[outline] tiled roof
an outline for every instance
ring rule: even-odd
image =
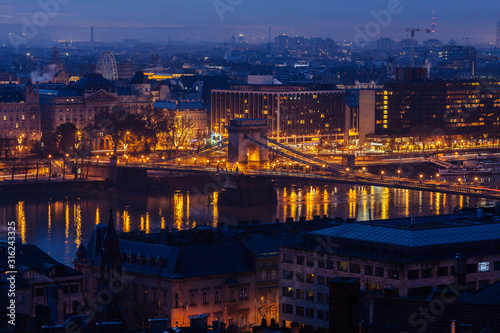
[[[460,225],[416,229],[406,228],[401,228],[364,223],[352,223],[308,233],[310,235],[328,237],[332,239],[342,239],[363,242],[384,244],[397,246],[414,247],[434,246],[461,243],[500,240],[500,223],[491,223]]]

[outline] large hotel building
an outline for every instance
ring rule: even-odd
[[[310,142],[317,142],[321,140],[338,141],[342,140],[345,124],[345,92],[341,90],[325,90],[319,89],[313,85],[280,85],[258,84],[239,84],[230,86],[229,90],[212,90],[211,117],[211,130],[214,135],[222,137],[227,135],[226,127],[231,119],[251,119],[256,118],[267,119],[269,127],[269,136],[283,143],[291,143],[306,144]]]

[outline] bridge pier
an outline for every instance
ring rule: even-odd
[[[218,204],[222,206],[250,206],[259,205],[278,204],[277,192],[271,179],[267,178],[261,178],[253,176],[236,175],[232,175],[229,179],[225,178],[225,187],[219,192]]]
[[[263,143],[267,143],[262,139],[262,135],[267,135],[268,130],[267,121],[262,119],[235,119],[230,121],[230,125],[227,127],[229,139],[228,148],[228,162],[235,167],[237,164],[245,168],[250,168],[269,167],[269,154],[268,150],[246,139],[248,137]]]

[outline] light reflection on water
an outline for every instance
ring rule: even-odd
[[[373,219],[408,216],[412,213],[419,215],[452,213],[456,207],[461,208],[465,206],[490,205],[494,201],[478,198],[470,198],[454,195],[367,186],[336,185],[314,186],[281,186],[277,188],[279,201],[277,205],[253,207],[218,207],[218,192],[202,195],[187,191],[178,191],[170,195],[139,195],[128,193],[93,193],[82,196],[33,198],[22,201],[0,201],[0,216],[4,217],[4,221],[16,220],[18,230],[23,241],[35,244],[57,259],[70,265],[76,249],[80,244],[86,245],[94,225],[108,220],[109,208],[113,208],[113,216],[117,230],[125,232],[139,230],[147,233],[164,227],[183,229],[206,224],[216,227],[217,223],[236,224],[243,220],[249,221],[258,220],[262,223],[274,222],[278,219],[283,222],[288,218],[295,220],[304,217],[309,220],[316,216],[351,218],[362,220],[369,219],[370,210]]]

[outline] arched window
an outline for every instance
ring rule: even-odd
[[[176,292],[174,299],[174,307],[177,308],[179,307],[179,297],[177,293]]]
[[[215,291],[215,302],[220,302],[220,295],[219,291]]]
[[[190,305],[195,305],[195,295],[196,294],[192,293],[190,295]]]
[[[234,289],[230,291],[230,301],[235,301],[235,293]]]
[[[202,302],[203,304],[207,304],[208,302],[208,297],[207,292],[203,292],[202,298]]]

